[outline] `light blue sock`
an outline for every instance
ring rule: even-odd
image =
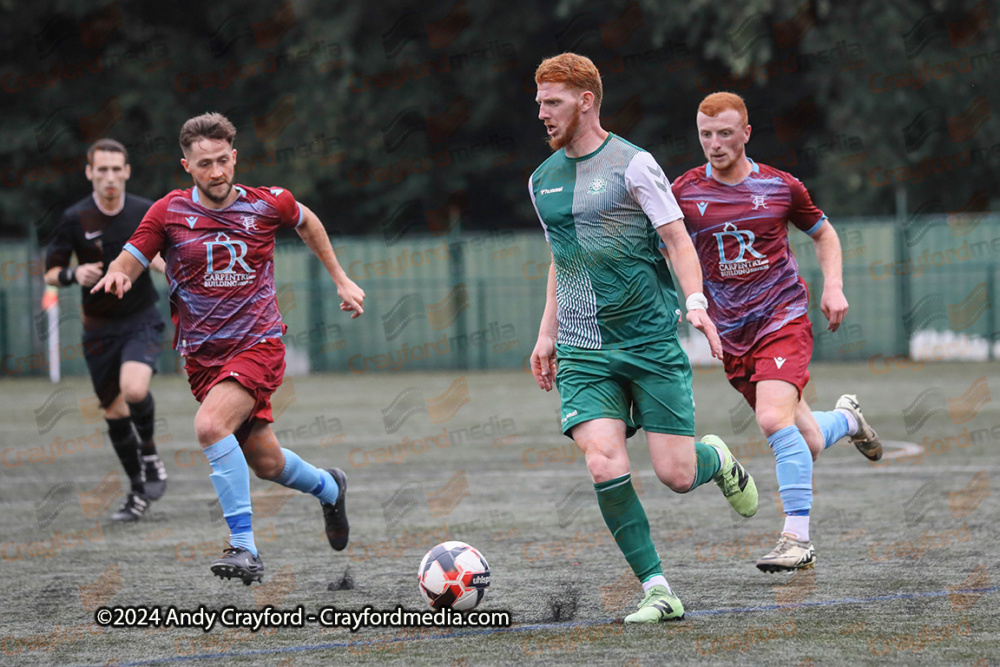
[[[249,469],[244,455],[235,436],[231,434],[203,450],[213,470],[210,478],[218,496],[223,513],[230,528],[230,542],[232,546],[246,548],[256,555],[257,551],[254,542],[250,519],[252,512],[250,496]]]
[[[258,555],[251,526],[251,514],[239,514],[231,517],[226,517],[226,521],[230,528],[230,542],[231,546],[245,548],[255,555]]]
[[[779,492],[786,514],[794,515],[810,509],[812,498],[812,478],[813,460],[807,444],[797,427],[793,425],[777,431],[768,437],[768,442],[777,457],[776,474],[779,487]]]
[[[838,411],[830,411],[826,412],[818,411],[813,411],[812,414],[816,420],[820,428],[824,438],[824,449],[831,446],[849,433],[849,425],[847,417],[842,413]]]
[[[287,487],[316,496],[321,502],[332,504],[336,502],[339,494],[339,488],[335,480],[329,472],[318,468],[300,458],[297,454],[288,449],[282,448],[285,459],[285,465],[281,474],[272,481]]]

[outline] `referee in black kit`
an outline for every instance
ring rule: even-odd
[[[154,445],[154,400],[149,388],[161,342],[164,324],[156,308],[158,294],[147,271],[142,274],[123,298],[104,293],[90,294],[90,288],[103,276],[106,266],[118,256],[152,204],[150,200],[125,193],[125,184],[130,175],[127,148],[113,139],[100,139],[87,150],[86,176],[93,186],[93,193],[66,210],[47,250],[45,281],[47,285],[68,286],[78,283],[82,290],[83,350],[94,388],[108,425],[108,434],[131,485],[124,502],[112,518],[119,521],[137,521],[145,514],[151,500],[159,499],[166,490],[167,473]],[[158,255],[149,265],[163,273],[164,261]],[[74,267],[69,264],[74,253],[78,262]]]

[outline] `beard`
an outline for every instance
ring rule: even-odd
[[[205,197],[216,204],[223,204],[232,191],[232,182],[226,181],[222,183],[218,183],[213,186],[202,187],[199,183],[198,188]],[[225,184],[226,188],[225,191],[221,196],[217,196],[211,193],[210,188],[220,186]]]
[[[548,143],[551,150],[556,151],[568,145],[574,139],[580,124],[581,115],[578,109],[576,109],[568,125],[561,133],[558,137],[554,135],[548,138]]]

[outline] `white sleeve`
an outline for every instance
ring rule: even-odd
[[[655,228],[682,218],[683,214],[672,193],[669,181],[660,167],[650,153],[644,151],[634,155],[625,172],[625,182],[630,192],[636,199]]]
[[[544,231],[546,242],[549,242],[549,237],[547,228],[538,210],[536,200],[533,189],[533,178],[534,174],[532,174],[528,180],[529,195],[534,209]]]

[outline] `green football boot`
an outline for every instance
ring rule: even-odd
[[[663,585],[655,585],[645,595],[636,612],[625,617],[624,623],[656,623],[683,619],[684,615],[683,605],[678,597],[672,594]]]
[[[742,516],[748,518],[754,516],[758,507],[758,492],[753,478],[735,458],[724,442],[718,437],[714,435],[707,435],[701,438],[702,443],[716,447],[725,455],[719,472],[714,479],[733,509]]]

